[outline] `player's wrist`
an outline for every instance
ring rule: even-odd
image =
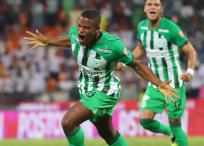
[[[190,68],[188,68],[186,73],[191,75],[192,77],[194,74],[194,69]]]
[[[156,88],[161,88],[159,87],[163,86],[163,82],[162,81],[158,81],[155,85],[158,87]]]

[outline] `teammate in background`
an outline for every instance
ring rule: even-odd
[[[153,71],[160,80],[164,81],[171,80],[170,86],[179,90],[178,95],[180,98],[175,100],[175,102],[169,101],[165,103],[164,96],[156,86],[151,83],[149,83],[147,88],[143,99],[141,105],[141,110],[140,123],[144,128],[157,133],[161,133],[172,136],[172,145],[184,146],[188,146],[187,136],[184,132],[181,127],[181,118],[183,114],[185,109],[186,99],[186,89],[185,82],[189,82],[191,80],[194,73],[194,69],[196,64],[196,52],[194,48],[188,41],[179,27],[174,23],[170,20],[162,17],[163,9],[163,0],[146,0],[144,8],[145,14],[146,12],[147,19],[142,21],[138,24],[137,35],[139,42],[133,52],[134,59],[140,58],[143,54],[147,55],[149,68]],[[154,120],[155,114],[162,112],[165,108],[167,108],[170,126],[163,125],[158,120]],[[179,62],[179,54],[180,50],[188,56],[188,70],[183,74]]]
[[[84,146],[84,135],[82,130],[79,126],[81,123],[87,120],[91,120],[96,127],[100,135],[106,142],[110,146],[128,146],[125,138],[114,129],[112,123],[112,116],[113,108],[116,104],[120,96],[120,82],[114,73],[118,60],[131,67],[143,78],[151,82],[160,89],[161,92],[172,99],[174,95],[174,89],[169,86],[170,81],[161,82],[146,65],[140,63],[133,59],[131,52],[127,50],[121,40],[109,33],[100,31],[100,14],[95,10],[86,10],[81,15],[78,21],[78,24],[71,27],[67,38],[49,38],[37,31],[34,33],[27,31],[29,36],[25,38],[28,44],[33,46],[32,49],[39,47],[43,47],[51,45],[65,47],[71,47],[74,56],[79,66],[80,72],[79,83],[78,85],[81,97],[80,101],[74,104],[65,114],[62,120],[62,126],[70,146]]]

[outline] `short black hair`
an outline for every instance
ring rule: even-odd
[[[82,12],[81,16],[85,18],[92,19],[96,22],[97,25],[100,25],[101,20],[101,16],[99,12],[97,10],[93,9],[88,9],[90,10],[86,10]]]
[[[164,0],[160,0],[161,4],[164,5]],[[147,3],[147,0],[146,1]]]

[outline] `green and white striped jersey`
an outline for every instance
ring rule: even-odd
[[[117,37],[106,32],[102,32],[102,36],[101,37],[95,45],[91,48],[87,48],[84,46],[80,45],[78,39],[77,26],[73,25],[70,29],[68,36],[71,42],[72,46],[72,51],[75,59],[76,59],[79,66],[80,72],[79,83],[78,85],[81,96],[90,91],[96,90],[101,91],[107,94],[108,95],[118,98],[120,94],[120,82],[114,72],[118,61],[120,61],[126,64],[127,64],[131,63],[133,59],[132,54],[131,52],[127,50],[121,40]]]
[[[182,47],[188,42],[187,38],[184,36],[180,28],[174,23],[170,20],[166,18],[161,18],[161,22],[157,28],[153,29],[151,27],[147,19],[142,21],[138,24],[138,32],[137,37],[138,39],[142,44],[145,49],[148,60],[148,64],[151,69],[159,79],[163,81],[166,80],[173,80],[170,84],[170,86],[174,88],[179,87],[183,84],[183,82],[180,78],[180,76],[182,72],[179,61],[179,52]],[[149,86],[154,86],[153,84],[149,83]]]

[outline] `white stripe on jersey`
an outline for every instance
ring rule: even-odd
[[[151,49],[150,43],[151,41],[151,31],[147,31],[146,38],[146,49],[148,49],[146,50]]]
[[[93,67],[93,60],[94,62],[93,58],[94,60],[96,56],[96,52],[92,50],[91,49],[88,55],[87,66],[89,67]]]
[[[118,93],[119,89],[120,91],[120,86],[118,90],[118,84],[119,79],[118,78],[113,71],[111,74],[111,76],[113,76],[113,78],[111,78],[110,85],[111,83],[111,87],[108,92],[107,95],[112,95],[110,94],[117,93]],[[114,81],[116,78],[118,81]],[[116,91],[117,91],[118,92],[116,92]]]
[[[72,50],[73,53],[75,50],[75,48],[76,44],[72,44],[71,46]]]
[[[87,62],[87,66],[93,66],[93,58],[97,57],[96,56],[96,52],[91,50],[90,51]],[[88,81],[89,79],[88,84],[88,89],[86,90],[91,91],[93,90],[93,85],[94,77],[92,77],[90,78],[89,76]]]
[[[162,63],[162,59],[159,57],[155,57],[156,62],[158,66],[158,72],[160,80],[164,81],[165,80],[164,77],[163,68]],[[156,32],[153,33],[154,37],[153,35],[154,41],[153,45],[154,43],[154,49],[159,50],[161,40],[160,42],[158,42],[159,38],[159,34]]]
[[[82,64],[82,61],[84,53],[84,47],[82,46],[80,46],[80,48],[78,52],[78,56],[77,60],[78,64]],[[85,94],[84,87],[85,87],[85,83],[84,78],[82,73],[82,79],[79,83],[78,85],[82,92],[82,94]],[[80,67],[79,68],[81,71]]]
[[[82,64],[83,54],[84,56],[84,51],[85,47],[81,46],[80,47],[80,48],[78,52],[78,56],[77,60],[78,64]]]

